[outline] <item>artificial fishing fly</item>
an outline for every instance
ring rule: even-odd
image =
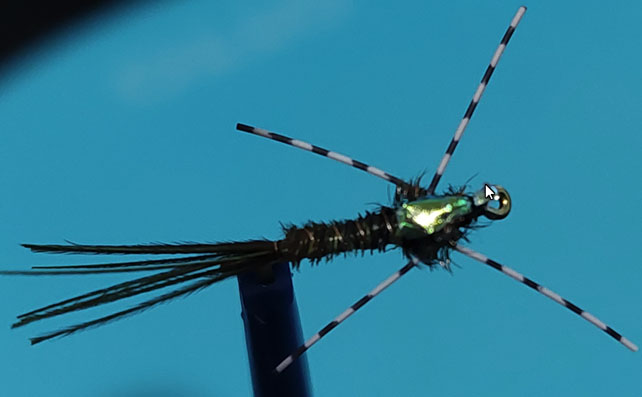
[[[169,287],[175,289],[124,310],[31,339],[33,344],[104,324],[147,309],[178,297],[187,295],[244,272],[260,271],[278,263],[289,262],[294,269],[304,260],[315,262],[349,252],[383,251],[391,247],[400,248],[408,262],[324,327],[278,365],[275,371],[282,372],[308,349],[367,303],[413,268],[421,265],[449,268],[451,251],[457,251],[493,268],[531,288],[584,318],[633,351],[638,347],[594,316],[557,294],[512,269],[460,244],[483,217],[491,221],[504,219],[511,210],[511,199],[506,189],[498,185],[484,185],[481,190],[474,192],[451,188],[441,195],[434,192],[476,108],[509,41],[527,8],[519,7],[492,58],[454,135],[428,187],[422,187],[419,180],[406,181],[387,172],[335,152],[273,132],[237,123],[238,130],[274,140],[333,159],[369,173],[395,185],[396,189],[392,204],[349,220],[321,222],[283,228],[284,237],[278,241],[266,240],[205,244],[93,245],[68,244],[56,245],[22,244],[35,252],[101,254],[146,254],[185,255],[176,258],[97,264],[62,266],[38,266],[29,271],[5,271],[0,274],[21,275],[70,275],[139,272],[154,272],[150,275],[120,283],[48,305],[20,315],[13,328]]]

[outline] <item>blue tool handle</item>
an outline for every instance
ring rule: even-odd
[[[303,339],[299,315],[293,288],[290,269],[287,263],[275,264],[268,276],[254,272],[246,272],[237,277],[238,281],[247,348],[253,387],[255,397],[311,397],[310,377],[306,357],[301,357],[293,363],[281,374],[277,374],[274,369],[287,356],[303,343]]]

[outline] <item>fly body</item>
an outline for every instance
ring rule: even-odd
[[[276,367],[276,372],[281,372],[315,343],[414,267],[421,265],[449,268],[450,253],[457,251],[497,270],[565,307],[591,323],[633,351],[637,350],[637,346],[597,318],[549,289],[511,269],[461,244],[467,237],[469,231],[487,223],[479,223],[483,219],[491,221],[503,219],[509,214],[512,204],[507,190],[498,185],[484,185],[477,193],[451,188],[442,194],[436,194],[436,188],[472,116],[509,41],[527,9],[520,6],[501,40],[428,187],[421,186],[419,180],[409,182],[380,169],[336,152],[270,131],[243,124],[236,125],[238,130],[267,138],[335,160],[363,171],[395,185],[395,196],[392,204],[349,220],[322,222],[309,222],[301,226],[285,226],[283,239],[273,241],[262,239],[239,242],[199,244],[97,245],[65,244],[61,245],[23,244],[34,252],[82,253],[86,254],[179,255],[171,258],[70,266],[39,266],[30,271],[4,271],[3,274],[33,275],[143,272],[147,275],[54,303],[20,315],[14,327],[101,305],[169,287],[174,289],[118,312],[31,339],[34,344],[96,326],[139,312],[181,296],[187,295],[244,272],[259,271],[278,263],[288,262],[297,269],[304,259],[314,263],[352,252],[371,252],[397,248],[402,251],[407,263],[325,326]]]

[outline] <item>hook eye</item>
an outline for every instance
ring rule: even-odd
[[[505,218],[509,213],[511,209],[511,200],[510,196],[506,190],[502,187],[498,185],[495,185],[497,192],[495,196],[496,198],[487,202],[486,206],[484,208],[484,215],[489,219],[496,220]],[[496,208],[491,205],[496,200],[500,205]]]

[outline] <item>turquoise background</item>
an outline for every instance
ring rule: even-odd
[[[332,161],[234,130],[237,121],[264,127],[344,153],[408,179],[424,171],[432,175],[504,31],[520,3],[509,1],[479,2],[406,2],[396,5],[358,1],[280,1],[245,4],[199,1],[139,6],[84,23],[23,60],[3,79],[0,94],[0,262],[5,269],[22,269],[32,265],[100,261],[97,257],[35,255],[17,245],[22,242],[141,243],[159,241],[215,241],[280,236],[279,223],[351,218],[378,203],[388,203],[392,190],[385,182]],[[642,344],[640,241],[641,231],[642,66],[641,3],[630,0],[611,3],[537,1],[530,4],[439,187],[463,183],[472,176],[475,190],[486,181],[506,186],[515,202],[511,216],[471,235],[471,247],[530,276],[599,317],[632,340]],[[569,396],[641,396],[642,354],[633,354],[585,321],[499,273],[455,253],[455,272],[414,270],[308,352],[316,396]],[[229,281],[121,322],[30,348],[27,337],[106,313],[105,308],[15,330],[8,330],[15,314],[129,277],[0,278],[0,394],[10,396],[248,396],[251,390],[236,281]],[[312,334],[404,263],[398,250],[373,256],[340,258],[313,268],[305,262],[294,280],[305,336]]]

